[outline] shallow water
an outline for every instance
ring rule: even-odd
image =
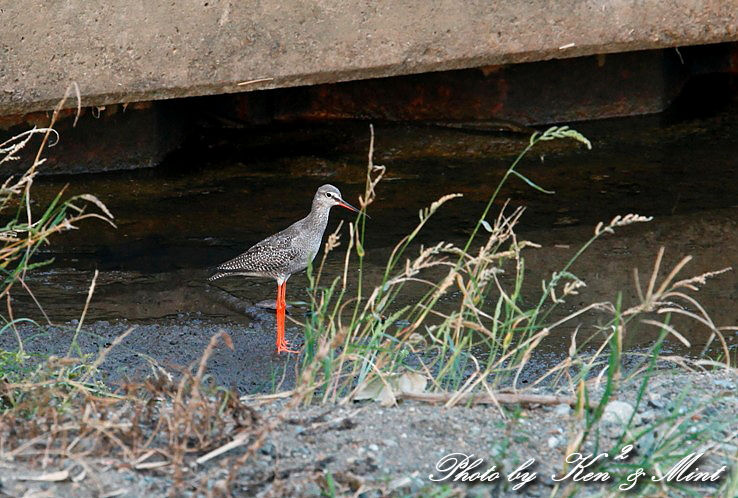
[[[271,313],[250,305],[274,298],[275,283],[258,279],[219,280],[218,286],[244,301],[239,306],[224,306],[221,292],[205,283],[209,268],[240,253],[254,243],[306,214],[315,189],[326,181],[338,185],[347,201],[355,203],[363,190],[369,134],[367,123],[343,123],[263,130],[205,129],[182,151],[171,156],[159,169],[39,179],[36,200],[41,205],[67,183],[69,193],[94,193],[115,213],[117,230],[92,220],[74,231],[55,238],[43,255],[56,258],[54,263],[33,275],[29,283],[51,320],[60,323],[80,317],[94,268],[101,271],[87,321],[124,319],[151,324],[166,319],[202,319],[210,323],[264,324],[264,333],[272,334]],[[526,256],[530,297],[537,300],[541,278],[548,278],[590,237],[597,222],[632,212],[655,217],[653,222],[627,227],[597,242],[572,269],[589,286],[564,306],[564,313],[603,299],[613,301],[621,290],[625,305],[635,303],[632,270],[638,266],[643,281],[647,280],[659,247],[667,247],[662,274],[686,254],[695,256],[681,277],[736,265],[738,186],[734,180],[738,164],[738,103],[709,118],[682,120],[653,116],[574,125],[594,143],[590,152],[571,140],[545,143],[524,160],[519,169],[555,195],[545,195],[514,179],[503,190],[496,211],[504,200],[527,207],[518,230],[519,236],[543,245]],[[387,178],[380,184],[366,232],[367,280],[381,271],[392,246],[415,226],[419,210],[445,193],[458,192],[465,196],[447,204],[433,218],[417,241],[427,244],[443,240],[462,243],[507,166],[527,142],[527,136],[471,133],[434,127],[376,124],[375,163],[387,166]],[[719,276],[699,293],[699,302],[711,313],[717,326],[738,324],[738,272]],[[540,349],[556,354],[567,350],[575,323],[556,332]],[[689,352],[698,352],[709,335],[706,327],[679,323],[692,345]],[[305,301],[306,276],[298,274],[289,281],[288,300]],[[40,319],[27,295],[15,290],[16,314],[29,313]],[[648,346],[657,335],[646,327],[628,340],[628,347]],[[341,248],[329,256],[326,276],[340,274],[343,260]],[[332,231],[340,220],[353,220],[349,212],[335,209],[328,230]],[[415,296],[404,292],[403,298],[411,302]],[[303,311],[294,308],[293,315],[299,319]]]

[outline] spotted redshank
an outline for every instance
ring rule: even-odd
[[[298,353],[289,349],[289,343],[285,338],[286,283],[290,276],[307,268],[320,249],[322,238],[327,225],[330,209],[334,206],[340,206],[358,213],[356,208],[343,200],[340,192],[334,185],[325,184],[317,190],[313,199],[311,211],[306,217],[296,222],[287,228],[259,242],[240,255],[218,266],[215,273],[208,280],[212,280],[227,276],[248,276],[267,277],[275,279],[278,285],[276,306],[277,318],[277,331],[276,344],[277,352]]]

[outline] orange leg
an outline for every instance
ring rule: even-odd
[[[285,322],[286,300],[286,281],[280,285],[278,285],[277,302],[276,310],[277,312],[277,330],[276,345],[278,354],[283,352],[296,354],[300,351],[289,350],[289,345],[285,338]]]

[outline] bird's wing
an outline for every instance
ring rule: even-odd
[[[288,266],[291,261],[295,259],[298,255],[297,249],[292,246],[291,239],[286,237],[272,236],[256,244],[240,255],[218,266],[216,270],[223,273],[222,276],[229,273],[274,273]]]

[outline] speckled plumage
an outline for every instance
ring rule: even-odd
[[[309,214],[289,227],[259,242],[240,255],[220,265],[208,280],[213,280],[226,276],[241,275],[274,278],[281,284],[293,274],[305,269],[319,251],[331,208],[335,205],[347,205],[342,199],[340,191],[332,185],[323,185],[317,190],[312,203],[312,208]]]

